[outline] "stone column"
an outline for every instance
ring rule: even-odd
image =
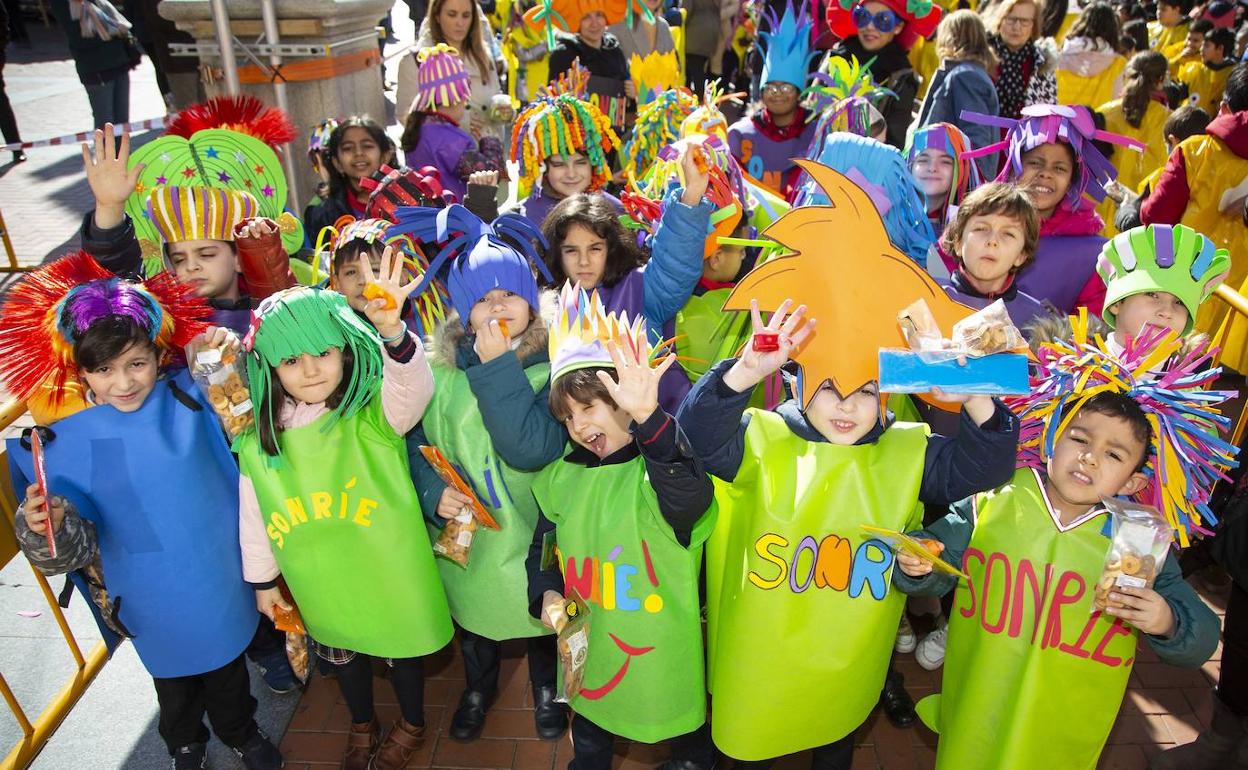
[[[337,60],[347,71],[307,80],[292,75],[286,84],[290,116],[301,134],[290,146],[303,200],[289,202],[292,209],[299,213],[319,181],[306,160],[307,140],[311,128],[327,117],[340,118],[357,114],[368,114],[384,125],[387,121],[378,40],[372,32],[393,4],[393,0],[275,0],[281,43],[317,47],[316,56],[283,56],[283,67],[330,58]],[[174,22],[179,29],[188,32],[199,43],[217,43],[208,0],[161,0],[158,9],[161,16]],[[234,37],[246,46],[263,39],[260,0],[226,0]],[[270,83],[248,83],[247,71],[255,71],[255,63],[236,46],[242,93],[254,96],[269,104],[276,104]],[[225,93],[224,82],[204,83],[208,97]],[[351,66],[371,50],[379,55],[369,66]],[[202,64],[219,69],[220,57],[200,56]],[[256,57],[267,65],[267,55]]]

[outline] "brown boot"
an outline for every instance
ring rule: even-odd
[[[400,717],[386,735],[369,766],[369,770],[400,770],[406,766],[411,756],[423,746],[426,726],[412,726]]]
[[[371,723],[352,723],[348,734],[347,745],[339,770],[367,770],[369,763],[379,744],[380,730],[378,723],[375,718]]]

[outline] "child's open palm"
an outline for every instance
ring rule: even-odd
[[[754,335],[776,335],[778,347],[774,350],[756,350],[753,340],[747,344],[741,356],[725,376],[725,383],[735,391],[740,392],[750,389],[775,372],[789,360],[793,352],[802,346],[813,331],[816,323],[815,319],[806,317],[807,306],[802,305],[790,314],[794,302],[786,299],[772,315],[768,323],[763,324],[757,300],[751,300],[751,315]]]
[[[124,203],[134,191],[143,168],[142,163],[129,169],[130,138],[128,133],[122,133],[119,147],[114,135],[113,124],[107,123],[102,130],[98,128],[93,134],[93,147],[84,141],[81,146],[85,174],[96,203],[97,212],[96,225],[102,228],[115,226],[124,220]]]
[[[379,266],[379,273],[375,278],[367,253],[360,255],[361,272],[366,284],[365,296],[370,298],[364,310],[366,316],[383,338],[393,338],[400,335],[404,329],[400,316],[403,303],[419,284],[418,278],[403,285],[403,259],[388,245],[382,254]]]
[[[640,350],[623,350],[613,341],[607,347],[614,364],[618,382],[605,371],[599,371],[597,375],[618,407],[625,412],[638,424],[645,422],[658,408],[658,396],[659,382],[664,374],[675,362],[676,356],[670,353],[655,365],[642,358]]]

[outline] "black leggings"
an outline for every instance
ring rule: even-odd
[[[357,653],[352,660],[344,664],[329,664],[336,674],[341,691],[354,723],[372,722],[374,715],[372,656]],[[412,726],[424,726],[423,697],[424,678],[423,671],[423,658],[415,657],[389,660],[390,679],[404,720]]]

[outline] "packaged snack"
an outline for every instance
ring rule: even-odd
[[[437,473],[444,483],[460,492],[471,500],[470,504],[472,515],[480,526],[495,530],[502,528],[480,501],[474,491],[463,479],[442,452],[435,447],[422,445],[419,448],[424,458]]]
[[[943,346],[942,334],[929,307],[923,299],[919,299],[901,311],[898,316],[899,325],[910,349],[915,351],[932,350],[940,350]]]
[[[863,532],[871,535],[889,547],[896,553],[908,553],[932,565],[935,572],[936,571],[970,580],[965,573],[942,559],[940,555],[944,550],[940,541],[923,538],[916,538],[898,531],[867,525],[860,525]]]
[[[1012,322],[1002,300],[997,300],[981,310],[957,323],[953,328],[951,349],[970,357],[979,357],[1007,352],[1023,347],[1026,343],[1022,335]]]
[[[1117,498],[1103,500],[1104,507],[1109,511],[1111,518],[1111,541],[1101,575],[1095,584],[1092,612],[1122,605],[1109,599],[1109,593],[1119,586],[1151,588],[1163,566],[1173,539],[1173,532],[1163,515],[1153,507]]]
[[[192,378],[203,393],[230,438],[234,438],[251,427],[254,421],[253,407],[250,400],[244,360],[233,352],[226,353],[219,348],[206,345],[201,342],[194,341],[184,349]]]
[[[510,338],[510,333],[508,325],[505,320],[499,320],[498,323],[500,331],[504,337]]]
[[[290,605],[290,610],[276,604],[273,608],[273,621],[276,629],[286,633],[285,648],[288,660],[296,677],[302,682],[307,682],[309,671],[309,654],[307,638],[307,632],[298,609],[294,604],[286,587],[283,583],[279,586],[285,599]]]
[[[468,564],[470,550],[478,525],[470,508],[465,506],[459,515],[447,522],[433,546],[434,553],[448,559],[466,568]]]
[[[557,649],[562,673],[560,693],[556,701],[569,704],[580,691],[587,659],[591,615],[588,605],[576,589],[572,589],[571,596],[567,597],[560,611],[551,612],[557,633]]]

